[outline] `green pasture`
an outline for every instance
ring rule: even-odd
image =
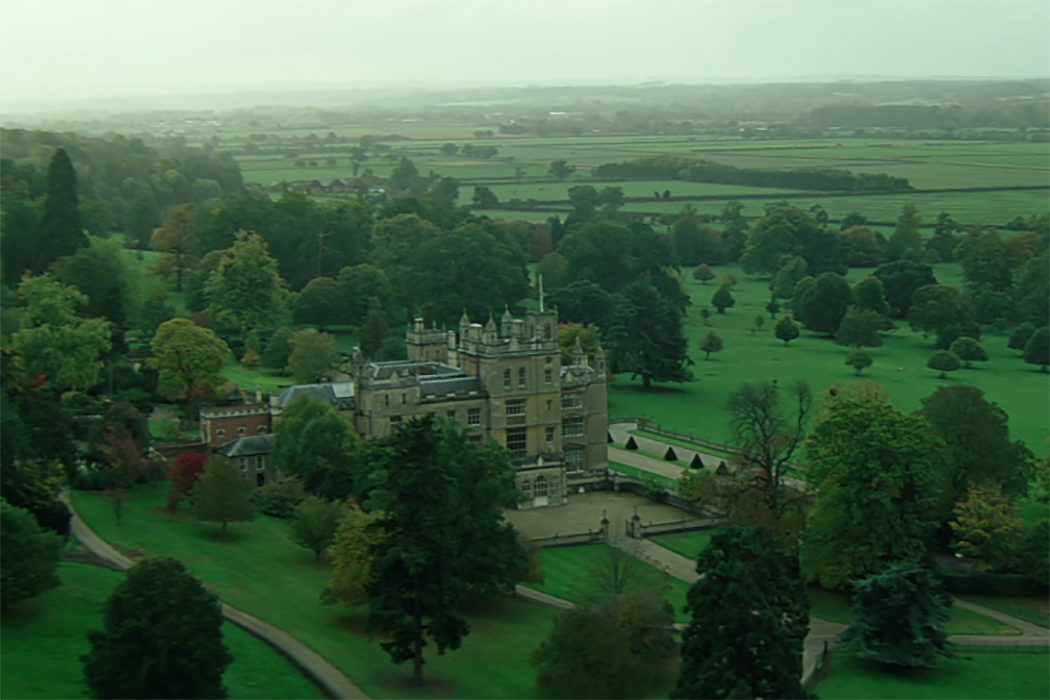
[[[716,267],[716,275],[734,274],[740,282],[732,291],[737,303],[723,315],[713,312],[706,326],[698,310],[709,304],[717,286],[694,281],[687,269],[682,272],[683,285],[692,300],[684,326],[694,364],[692,382],[660,384],[646,390],[638,379],[624,373],[611,383],[608,400],[610,417],[648,417],[664,428],[724,443],[729,441],[729,427],[725,407],[730,395],[744,383],[776,380],[782,385],[802,379],[819,395],[832,385],[874,380],[883,387],[902,411],[918,410],[921,399],[941,386],[965,382],[981,388],[989,400],[997,402],[1010,417],[1011,438],[1024,440],[1037,455],[1045,455],[1050,409],[1046,401],[1050,376],[1023,362],[1016,351],[1007,349],[1005,335],[985,335],[981,341],[991,358],[973,369],[954,371],[946,381],[924,365],[933,350],[933,341],[902,326],[886,336],[884,346],[870,350],[875,362],[860,378],[844,363],[848,350],[822,335],[807,331],[787,346],[773,335],[774,322],[764,308],[768,300],[768,279],[745,275],[738,265]],[[706,361],[698,349],[699,340],[712,329],[724,338],[725,349]],[[935,275],[948,279],[958,274],[958,264],[943,264],[935,267]],[[851,282],[859,281],[870,270],[854,268],[849,275]],[[756,314],[766,319],[761,331],[751,334]]]
[[[102,629],[102,605],[112,589],[123,580],[123,573],[85,564],[64,562],[60,566],[61,586],[23,603],[5,613],[0,624],[3,636],[3,653],[0,657],[0,696],[7,698],[73,698],[90,697],[82,679],[82,665],[78,658],[90,650],[86,634],[89,629]],[[323,698],[323,694],[283,657],[269,646],[233,624],[227,623],[222,627],[225,640],[234,658],[223,677],[231,698]]]
[[[512,598],[475,601],[466,610],[472,632],[457,651],[438,656],[431,645],[427,647],[426,683],[421,689],[409,685],[410,668],[392,664],[377,642],[364,632],[366,609],[321,605],[318,598],[328,579],[328,564],[315,562],[312,553],[292,545],[286,535],[287,522],[263,516],[252,522],[231,524],[229,536],[221,537],[219,524],[196,522],[182,513],[172,517],[163,511],[168,484],[160,482],[135,487],[125,505],[121,524],[116,523],[111,506],[100,493],[76,492],[73,499],[80,514],[105,539],[129,552],[176,556],[224,600],[295,635],[340,668],[371,697],[533,697],[535,692],[531,653],[549,633],[556,609]]]
[[[711,537],[717,532],[716,528],[707,529],[653,536],[649,539],[659,545],[695,561],[710,542]]]
[[[863,660],[852,654],[832,653],[828,677],[818,685],[815,691],[819,697],[827,699],[928,698],[953,698],[960,699],[1045,698],[1050,696],[1050,668],[1046,651],[1017,652],[1005,648],[1001,651],[961,652],[957,658],[940,658],[932,669],[894,673],[875,663]]]
[[[607,567],[613,548],[605,544],[595,544],[540,549],[538,556],[544,575],[544,582],[540,584],[525,584],[529,587],[566,600],[581,603],[600,592],[595,572]],[[689,584],[665,574],[654,567],[637,560],[636,573],[639,583],[661,590],[664,596],[675,610],[677,620],[687,622],[684,610]]]

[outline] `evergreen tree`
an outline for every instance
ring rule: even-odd
[[[47,177],[47,194],[44,201],[43,212],[40,224],[40,236],[38,248],[39,260],[34,270],[39,272],[47,268],[57,258],[74,254],[80,249],[88,246],[88,239],[84,233],[79,210],[75,169],[66,151],[60,148],[55,151],[49,165]]]
[[[687,608],[692,619],[683,634],[681,672],[671,698],[722,698],[729,697],[800,698],[806,695],[801,685],[803,642],[808,630],[809,603],[804,585],[773,535],[768,530],[733,526],[717,532],[699,557],[696,569],[702,576],[689,590]]]
[[[642,377],[644,387],[650,387],[652,381],[688,381],[692,375],[685,367],[693,362],[687,356],[687,342],[682,327],[682,318],[676,307],[658,292],[647,274],[643,274],[623,290],[623,302],[617,310],[608,335],[614,372],[628,372]]]
[[[933,574],[914,560],[906,560],[892,565],[880,573],[873,574],[855,583],[853,609],[856,622],[842,634],[839,649],[857,652],[861,657],[899,668],[932,666],[938,654],[946,654],[947,638],[943,628],[950,616],[951,598]]]
[[[222,674],[232,658],[223,641],[221,608],[217,597],[186,571],[184,565],[172,558],[142,560],[127,571],[125,580],[116,587],[105,603],[103,631],[92,630],[88,635],[92,648],[82,659],[86,683],[97,698],[225,698],[226,690],[222,684]]]
[[[714,306],[719,314],[724,314],[726,309],[735,306],[735,300],[731,293],[730,289],[728,285],[722,285],[712,297],[712,306]]]

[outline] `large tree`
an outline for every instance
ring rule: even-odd
[[[232,460],[215,454],[205,466],[205,470],[191,490],[189,497],[193,504],[194,516],[201,520],[221,523],[223,535],[227,534],[228,522],[250,521],[255,518],[255,509],[250,500],[255,485],[245,478],[241,470]]]
[[[688,593],[687,612],[691,613],[689,625],[682,633],[682,664],[678,681],[671,698],[792,698],[806,695],[801,685],[803,644],[809,625],[809,603],[804,585],[777,541],[768,530],[733,526],[715,533],[698,559],[696,569],[701,576]]]
[[[288,340],[291,347],[286,370],[297,383],[312,383],[330,380],[337,369],[340,357],[333,336],[308,327],[297,332]]]
[[[166,214],[164,223],[151,234],[150,243],[153,250],[167,254],[157,263],[157,270],[166,277],[174,276],[176,283],[176,291],[181,292],[184,276],[187,270],[192,268],[196,261],[196,254],[199,244],[196,221],[193,211],[184,206],[177,206],[169,209]]]
[[[945,443],[945,454],[950,465],[948,502],[961,501],[972,484],[990,483],[998,485],[1010,495],[1024,492],[1034,472],[1034,458],[1030,450],[1020,441],[1010,441],[1007,413],[998,405],[985,399],[983,390],[969,385],[957,384],[939,388],[922,400],[922,407],[919,412],[929,423],[932,429]]]
[[[3,500],[0,504],[0,601],[0,609],[6,610],[13,604],[26,599],[32,598],[49,589],[61,585],[57,573],[62,541],[56,534],[43,530],[29,510],[14,506]]]
[[[853,292],[845,278],[833,272],[827,272],[818,276],[812,284],[806,284],[806,279],[799,283],[793,295],[792,304],[796,318],[802,322],[807,329],[831,335],[835,333],[847,310],[853,303]]]
[[[938,524],[949,476],[944,444],[923,417],[901,414],[879,389],[864,385],[850,389],[833,387],[807,441],[807,479],[819,490],[800,555],[806,577],[828,587],[841,586],[851,579],[880,570],[889,561],[923,554]]]
[[[383,632],[387,639],[381,645],[395,663],[412,661],[414,682],[422,683],[423,649],[429,636],[440,651],[458,648],[470,630],[458,607],[468,593],[507,594],[529,569],[526,554],[515,529],[503,519],[502,510],[520,498],[506,452],[492,443],[478,447],[452,424],[429,416],[409,421],[389,437],[372,442],[369,449],[370,493],[365,507],[381,514],[375,525],[383,534],[383,542],[372,549],[371,573],[366,587],[370,598],[368,628]]]
[[[281,419],[276,426],[272,455],[273,463],[284,472],[300,479],[307,490],[319,496],[334,500],[344,498],[354,490],[354,480],[360,445],[360,440],[351,423],[330,404],[308,396],[300,396],[283,409]]]
[[[66,150],[59,147],[53,154],[47,171],[47,192],[43,206],[43,212],[40,223],[40,236],[37,248],[38,261],[33,270],[40,271],[45,269],[55,260],[61,257],[75,254],[79,249],[88,246],[88,239],[84,233],[80,215],[76,173]]]
[[[949,326],[965,324],[972,319],[972,310],[970,302],[953,287],[945,284],[925,285],[915,290],[907,315],[909,323],[912,327],[924,332],[939,334]]]
[[[929,265],[908,260],[900,260],[880,265],[871,273],[883,283],[886,300],[890,308],[890,314],[892,318],[906,318],[912,303],[912,296],[917,289],[923,286],[937,284],[932,269]]]
[[[889,260],[899,260],[906,252],[919,253],[923,248],[923,243],[920,231],[921,218],[915,205],[911,203],[903,205],[894,230],[889,239],[886,253]]]
[[[209,329],[198,326],[188,319],[176,318],[159,325],[150,345],[153,355],[148,361],[149,366],[158,371],[158,393],[170,399],[186,399],[188,408],[192,406],[193,399],[223,382],[220,372],[230,354],[229,346]]]
[[[219,601],[174,558],[142,560],[129,569],[124,580],[112,592],[104,605],[104,630],[88,632],[92,650],[82,658],[86,683],[96,697],[104,698],[226,698],[221,676],[233,658],[223,642],[222,629],[223,618]]]
[[[338,284],[334,279],[327,277],[319,277],[311,280],[295,298],[292,304],[293,319],[296,323],[305,324],[315,324],[323,332],[325,325],[347,323],[346,300],[342,295]]]
[[[379,301],[381,309],[389,316],[394,308],[395,303],[393,287],[385,272],[376,266],[367,263],[343,268],[339,273],[337,281],[345,315],[343,323],[358,325],[364,322],[369,308],[370,299],[374,297]]]
[[[950,616],[951,598],[935,574],[913,559],[898,562],[855,583],[853,602],[854,623],[842,634],[839,649],[856,652],[862,658],[869,659],[897,669],[932,666],[938,654],[946,655],[947,639],[944,627]]]
[[[134,304],[131,279],[126,266],[124,252],[116,242],[96,239],[90,246],[79,250],[76,254],[58,259],[52,267],[55,277],[62,283],[75,287],[88,298],[82,314],[90,318],[103,318],[110,322],[112,346],[120,352],[125,348],[124,336]]]
[[[75,389],[86,390],[98,382],[103,363],[101,359],[111,347],[110,323],[102,319],[82,319],[79,314],[87,304],[87,297],[73,287],[62,284],[46,273],[40,276],[24,278],[17,291],[25,307],[18,310],[20,328],[13,335],[13,345],[26,371],[34,380],[43,379],[52,387],[61,391]]]
[[[687,354],[687,341],[682,329],[682,319],[674,305],[657,291],[646,274],[630,284],[623,292],[623,301],[616,312],[608,333],[608,340],[612,355],[612,368],[614,372],[626,372],[642,377],[644,387],[649,387],[653,381],[688,381],[692,375],[686,367],[692,363]]]
[[[840,257],[838,236],[820,227],[810,214],[800,209],[786,206],[775,207],[756,223],[748,233],[747,247],[741,259],[745,272],[772,274],[779,269],[783,256],[796,255],[802,257],[807,263],[810,274],[817,274],[829,271],[845,272],[845,267]]]
[[[275,325],[287,315],[288,290],[279,273],[276,260],[270,256],[266,243],[255,233],[241,231],[236,234],[234,244],[222,253],[216,268],[210,275],[204,288],[208,311],[223,332],[241,338],[250,330]]]

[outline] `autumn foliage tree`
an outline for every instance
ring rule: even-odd
[[[1008,563],[1015,557],[1024,533],[1024,523],[1016,514],[1016,505],[1003,496],[1001,489],[996,484],[971,484],[965,500],[958,502],[955,508],[955,520],[949,523],[953,533],[953,549],[960,554],[975,558],[984,568],[995,569]]]
[[[169,486],[168,505],[169,509],[174,510],[183,500],[187,499],[203,473],[209,457],[206,453],[194,451],[187,451],[180,454],[176,458],[172,467],[168,473]]]
[[[184,206],[176,206],[169,209],[162,226],[154,230],[149,243],[154,250],[166,254],[156,266],[157,271],[167,278],[174,276],[176,283],[176,291],[183,292],[183,279],[185,274],[195,263],[195,255],[199,244],[195,217],[192,211]]]

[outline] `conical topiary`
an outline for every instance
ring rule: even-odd
[[[612,443],[614,442],[613,438],[611,435],[611,433],[607,432],[607,442],[611,444]]]
[[[724,461],[721,461],[716,471],[717,474],[721,476],[727,476],[729,473],[728,467]]]
[[[637,450],[638,446],[633,436],[631,436],[625,445],[625,449],[632,450]]]
[[[694,469],[701,469],[706,468],[700,457],[697,452],[692,459],[690,463],[690,467]]]
[[[677,455],[671,446],[668,446],[663,458],[667,461],[677,461]]]

